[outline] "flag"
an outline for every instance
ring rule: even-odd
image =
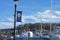
[[[17,22],[22,22],[22,11],[17,11]]]

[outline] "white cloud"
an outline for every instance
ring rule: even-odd
[[[55,11],[56,15],[60,15],[60,11]]]
[[[24,16],[24,21],[27,21],[26,19],[31,19],[34,20],[34,22],[50,22],[50,17],[51,19],[54,19],[51,21],[56,22],[57,20],[55,20],[55,19],[60,18],[59,16],[53,15],[53,13],[51,12],[51,10],[46,10],[42,12],[37,12],[37,13],[35,13],[34,15],[28,15],[28,16]],[[55,21],[53,21],[53,20],[55,20]],[[58,12],[55,12],[58,13]],[[52,14],[51,14],[52,13]],[[41,19],[42,19],[42,20]]]
[[[0,22],[1,25],[6,26],[7,25],[8,26],[13,24],[9,22]]]
[[[60,18],[54,15],[52,15],[52,18]]]
[[[55,14],[56,12],[55,16],[51,11],[52,10],[44,10],[46,11],[38,12],[37,12],[32,15],[22,16],[22,21],[23,23],[27,23],[28,18],[29,19],[32,19],[34,23],[35,22],[41,22],[41,21],[45,22],[49,22],[50,20],[50,16],[52,19],[59,18],[60,18],[58,15],[57,17],[56,14],[58,14],[60,15],[60,11],[54,11]],[[8,20],[13,22],[14,21],[13,17],[9,17],[11,18],[7,18]],[[51,13],[52,13],[52,14],[51,15]]]
[[[49,22],[49,19],[42,19],[42,22]]]
[[[13,23],[9,22],[0,22],[0,28],[12,28],[13,27]]]
[[[22,18],[22,22],[27,23],[27,19],[30,19],[35,20],[36,19],[33,15],[29,15],[27,16],[23,16]]]
[[[51,13],[51,10],[46,10],[42,13],[48,14]]]
[[[11,17],[6,18],[7,20],[13,22],[14,20],[13,16]]]
[[[50,10],[46,10],[46,11],[34,13],[34,15],[32,15],[22,16],[22,22],[27,23],[27,19],[31,19],[35,21],[33,22],[41,22],[41,19],[44,18],[50,18],[50,13],[51,11]],[[9,17],[8,19],[7,17],[7,20],[12,21],[14,20],[13,17]],[[47,19],[42,20],[45,21],[47,21]]]
[[[37,12],[32,15],[28,15],[24,16],[23,14],[22,19],[22,23],[27,23],[28,21],[27,20],[29,19],[34,20],[30,23],[41,22],[50,22],[50,20],[51,22],[50,17],[52,18],[52,22],[60,22],[60,18],[59,20],[60,17],[56,15],[57,14],[59,14],[60,16],[60,12],[58,11],[54,11],[54,13],[57,13],[55,14],[52,13],[51,15],[51,10],[46,10],[42,12]],[[7,20],[10,22],[0,22],[0,27],[7,26],[8,27],[12,27],[13,26],[13,22],[14,20],[13,15],[12,17],[8,17]],[[16,24],[18,25],[22,24],[18,22]]]
[[[42,12],[37,12],[37,15],[35,15],[41,18],[50,18],[50,16],[51,10],[46,10]]]
[[[38,12],[33,15],[23,16],[22,20],[23,22],[27,22],[27,19],[31,19],[35,21],[33,22],[41,22],[42,17],[43,18],[49,18],[50,17],[49,13],[50,15],[50,10],[47,10],[43,12]],[[43,21],[47,21],[48,20],[44,19]]]

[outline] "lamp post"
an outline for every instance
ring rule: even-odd
[[[14,0],[14,9],[15,7],[14,12],[14,40],[15,40],[15,34],[16,22],[16,9],[18,1],[19,0]]]

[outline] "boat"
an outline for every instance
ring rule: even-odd
[[[27,40],[29,38],[27,37],[32,38],[33,36],[33,32],[31,31],[23,31],[21,34],[17,35],[15,35],[15,39],[17,40],[21,40],[19,39],[23,40]],[[9,37],[11,38],[7,38],[7,40],[14,40],[14,36]]]
[[[52,32],[53,34],[54,35],[50,35],[50,40],[60,40],[60,26],[55,26],[55,27]]]

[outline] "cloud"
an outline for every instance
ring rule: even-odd
[[[30,21],[30,23],[32,19],[33,21],[32,23],[39,22],[50,22],[50,18],[53,19],[52,22],[53,20],[58,21],[54,19],[56,19],[60,18],[60,17],[56,15],[60,15],[60,11],[53,11],[53,12],[52,14],[51,10],[44,10],[46,11],[38,12],[37,12],[31,15],[28,15],[24,16],[23,14],[22,18],[22,22],[25,23],[29,22],[27,20],[31,19]],[[6,19],[13,22],[14,21],[13,16],[8,18]],[[18,22],[17,24],[19,24]],[[54,13],[56,14],[53,14]]]
[[[47,23],[51,23],[49,22],[55,23],[59,23],[60,21],[60,16],[56,16],[58,15],[60,15],[59,12],[60,14],[60,11],[53,11],[53,12],[52,14],[51,10],[44,10],[46,11],[38,12],[37,12],[31,15],[25,15],[27,16],[23,15],[22,18],[22,22],[16,22],[16,26],[21,25],[19,24],[30,23],[34,23],[39,22],[42,23],[40,22]],[[13,16],[11,17],[6,18],[7,21],[10,21],[8,22],[0,22],[0,27],[4,28],[2,27],[10,28],[14,26],[14,17]],[[34,21],[31,21],[32,19]],[[27,21],[28,19],[29,21]],[[54,13],[54,14],[53,15],[53,13]],[[30,19],[31,19],[31,20],[30,20]]]
[[[33,22],[41,22],[42,17],[43,18],[49,18],[50,17],[48,13],[50,13],[50,10],[47,10],[43,12],[38,12],[33,15],[22,16],[22,20],[23,22],[27,22],[28,18],[29,19],[33,20]],[[45,21],[47,21],[47,19],[42,20]],[[49,17],[47,17],[47,16],[48,16]]]
[[[37,15],[36,16],[40,18],[50,18],[50,16],[51,10],[46,10],[42,12],[38,12],[36,13]]]
[[[60,17],[60,11],[55,11],[56,15],[59,15]]]
[[[55,15],[51,12],[51,10],[46,10],[42,12],[37,12],[37,13],[34,13],[34,15],[27,15],[27,16],[23,16],[24,18],[23,18],[26,23],[28,19],[32,19],[32,20],[35,20],[33,22],[50,22],[50,20],[52,20],[52,22],[56,22],[57,21],[58,22],[58,20],[56,20],[57,19],[60,18],[59,16],[57,16],[56,14]],[[54,13],[58,13],[59,14],[59,12],[54,11]],[[53,20],[52,19],[53,19]],[[59,20],[60,20],[60,19]],[[55,21],[54,20],[55,20]]]
[[[14,17],[12,16],[5,19],[11,22],[15,21],[14,20]]]
[[[9,22],[0,22],[0,27],[1,29],[8,28],[13,28],[13,23]]]

